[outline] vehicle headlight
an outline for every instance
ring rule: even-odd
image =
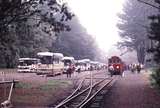
[[[115,67],[118,69],[121,67],[117,66]]]

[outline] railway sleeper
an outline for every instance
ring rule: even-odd
[[[101,103],[103,100],[104,96],[103,95],[99,95],[92,99],[93,100],[89,103],[91,104],[87,104],[89,105],[85,108],[101,108]]]
[[[101,106],[99,102],[95,102],[91,104],[89,108],[101,108]]]
[[[80,101],[81,100],[85,98],[86,96],[87,95],[82,95],[80,96],[79,97]]]
[[[111,84],[110,86],[106,88],[107,87],[102,88],[104,89],[98,93],[97,96],[96,96],[91,100],[92,101],[88,103],[87,107],[84,108],[101,108],[102,102],[105,95],[111,88],[111,86],[110,88]]]
[[[101,101],[103,99],[103,95],[99,95],[101,96],[96,96],[95,99],[95,101]]]
[[[107,93],[109,91],[106,89],[104,90],[102,90],[99,94],[103,95]]]
[[[70,108],[77,108],[77,107],[79,103],[80,102],[76,102],[72,103],[69,107]]]

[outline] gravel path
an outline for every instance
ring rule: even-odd
[[[160,108],[160,93],[155,89],[150,87],[148,78],[142,73],[140,74],[132,74],[128,72],[126,72],[126,74],[124,78],[120,78],[110,91],[108,94],[106,94],[104,102],[104,108]]]

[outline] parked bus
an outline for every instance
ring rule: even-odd
[[[66,74],[67,70],[71,64],[73,68],[75,68],[75,61],[74,57],[63,57],[62,61],[64,62],[64,66],[63,73]],[[73,70],[74,70],[75,69],[73,69]]]
[[[59,53],[45,52],[41,52],[37,53],[37,55],[40,60],[40,62],[37,67],[37,74],[46,74],[50,76],[54,76],[60,74],[64,73],[63,72],[64,63],[62,62],[63,54]]]
[[[92,68],[91,70],[98,70],[99,66],[99,62],[95,61],[91,61],[90,64]]]
[[[86,71],[90,69],[90,59],[83,59],[81,60],[77,60],[76,62],[76,66],[81,68],[82,71]]]
[[[18,62],[19,60],[18,66],[18,70],[16,71],[21,72],[36,72],[36,65],[38,64],[39,60],[40,59],[34,58],[19,58]]]

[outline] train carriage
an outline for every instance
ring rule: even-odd
[[[112,57],[108,59],[108,70],[111,74],[111,76],[114,75],[122,75],[124,70],[124,64],[120,57],[116,56],[112,56]]]

